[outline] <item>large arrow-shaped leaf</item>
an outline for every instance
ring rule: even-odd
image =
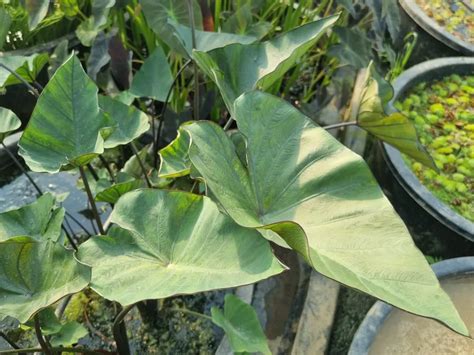
[[[91,265],[93,270],[91,287],[105,298],[119,302],[125,306],[142,300],[163,298],[179,294],[187,294],[252,283],[279,273],[285,270],[272,253],[268,242],[260,236],[257,231],[241,227],[220,212],[215,204],[209,198],[182,192],[171,192],[160,190],[137,190],[122,196],[115,207],[111,220],[122,228],[116,228],[109,232],[110,236],[93,238],[80,246],[79,259],[85,263]]]
[[[10,316],[17,319],[22,323],[26,322],[36,312],[53,304],[63,297],[80,291],[87,286],[90,279],[90,268],[77,262],[74,258],[73,252],[50,240],[41,242],[36,241],[28,237],[17,237],[0,243],[0,316]]]
[[[382,140],[388,143],[404,153],[433,169],[437,170],[433,160],[426,150],[418,140],[416,129],[411,121],[404,115],[398,112],[387,115],[384,110],[379,93],[379,86],[376,80],[371,77],[371,64],[367,69],[361,70],[357,78],[351,103],[350,110],[351,119],[357,119],[357,123],[360,127]]]
[[[103,113],[99,112],[97,93],[98,89],[84,71],[77,57],[71,56],[56,72],[45,88],[38,100],[30,121],[19,142],[19,153],[25,160],[30,169],[34,171],[54,173],[68,165],[78,166],[87,163],[97,155],[103,152],[104,142],[101,132],[108,124]]]
[[[405,310],[441,320],[459,332],[466,334],[467,330],[448,296],[444,293],[422,254],[415,246],[405,226],[383,194],[362,158],[346,148],[323,129],[314,125],[311,120],[283,100],[261,92],[250,92],[240,97],[235,104],[235,115],[239,128],[247,143],[246,157],[247,167],[242,164],[230,139],[218,125],[204,121],[183,127],[191,136],[190,158],[193,165],[203,177],[212,193],[231,217],[239,224],[248,227],[263,227],[275,231],[294,249],[298,251],[320,272],[329,277],[370,294]]]
[[[316,42],[338,19],[338,14],[303,25],[266,42],[253,44],[234,44],[221,48],[216,49],[207,53],[198,50],[193,53],[193,57],[202,70],[216,83],[230,112],[233,112],[233,101],[243,93],[259,87],[265,90],[294,65],[302,55],[312,47]]]
[[[2,143],[6,136],[10,133],[17,129],[21,126],[21,122],[19,118],[17,117],[15,113],[8,109],[3,107],[0,107],[0,143]]]
[[[55,208],[55,199],[51,194],[47,193],[31,204],[22,207],[18,209],[8,211],[0,214],[0,242],[13,237],[22,236],[28,236],[38,240],[52,239],[56,241],[59,237],[61,233],[61,227],[65,211],[63,208]]]

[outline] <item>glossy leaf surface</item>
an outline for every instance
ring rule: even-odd
[[[466,328],[449,298],[442,289],[422,254],[415,246],[405,226],[383,194],[362,158],[351,151],[285,101],[270,95],[255,91],[243,95],[235,102],[235,116],[239,129],[247,143],[246,155],[247,167],[242,164],[231,141],[220,127],[210,122],[195,123],[183,127],[191,135],[190,160],[205,180],[213,195],[233,219],[242,226],[267,228],[279,234],[290,247],[300,252],[314,268],[326,276],[363,291],[405,310],[422,315],[439,319],[457,331],[467,334]]]
[[[21,122],[14,112],[6,108],[2,107],[0,107],[0,144],[4,140],[7,135],[12,132],[19,128],[21,126]]]
[[[79,166],[87,163],[97,155],[103,152],[104,142],[101,131],[109,125],[104,116],[99,110],[96,86],[84,71],[77,57],[71,56],[56,72],[43,91],[40,96],[29,123],[22,136],[19,143],[19,153],[25,160],[30,169],[34,171],[54,173],[68,165]]]
[[[160,159],[159,177],[172,178],[188,175],[190,171],[190,163],[188,154],[190,142],[188,134],[181,129],[178,132],[178,136],[167,146],[159,151]]]
[[[219,212],[216,205],[209,198],[182,192],[170,192],[162,190],[137,190],[124,195],[115,206],[111,219],[118,227],[113,228],[108,236],[91,238],[79,248],[79,259],[93,268],[91,287],[107,299],[117,301],[124,305],[132,304],[140,300],[164,298],[179,294],[188,294],[252,283],[279,273],[285,270],[272,253],[268,242],[254,230],[240,227],[229,218]]]
[[[73,256],[73,252],[52,241],[39,242],[27,237],[17,237],[0,243],[0,297],[2,301],[0,305],[0,314],[4,316],[10,316],[17,319],[22,323],[26,322],[31,316],[40,310],[49,306],[67,295],[78,292],[87,286],[90,279],[90,268],[77,262]]]

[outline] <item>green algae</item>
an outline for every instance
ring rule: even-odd
[[[407,157],[403,157],[418,178],[433,194],[467,219],[474,221],[474,76],[460,76],[454,74],[439,80],[428,83],[423,82],[414,87],[404,98],[396,103],[395,107],[413,120],[415,126],[421,142],[432,156],[440,172],[434,171]]]

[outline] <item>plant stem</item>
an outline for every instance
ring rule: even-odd
[[[116,318],[113,324],[113,333],[117,348],[117,352],[121,355],[130,355],[130,350],[125,326],[123,320],[128,313],[135,305],[133,304],[122,309]]]
[[[357,125],[357,121],[351,121],[347,122],[342,122],[322,127],[323,129],[328,130],[335,129],[348,126],[352,126]]]
[[[194,77],[194,84],[193,107],[193,114],[194,120],[199,120],[199,84],[198,69],[197,64],[193,61]],[[187,0],[188,9],[188,13],[191,27],[192,35],[192,45],[193,49],[196,49],[196,45],[195,24],[194,15],[193,0]]]
[[[229,117],[229,118],[225,125],[224,126],[223,130],[224,128],[224,132],[225,131],[230,128],[231,125],[234,120],[233,117]]]
[[[31,92],[35,97],[39,97],[40,94],[39,94],[38,90],[29,83],[17,73],[6,66],[4,64],[0,63],[0,66],[9,72],[25,85]]]
[[[86,175],[82,166],[79,166],[79,169],[81,177],[83,181],[84,185],[89,201],[90,202],[92,211],[97,224],[97,226],[101,235],[105,235],[105,233],[95,202],[94,198],[92,195],[88,181]]]
[[[116,181],[113,173],[111,169],[107,160],[101,155],[99,155],[99,159],[102,163],[106,169],[110,177],[112,182],[115,183]]]
[[[73,353],[92,354],[116,354],[114,353],[103,350],[89,350],[84,348],[76,347],[52,347],[51,350],[55,352],[69,352]],[[40,352],[44,349],[37,347],[32,348],[17,349],[5,350],[0,350],[0,354],[12,354],[29,353]]]
[[[162,130],[165,118],[166,111],[171,95],[172,91],[178,80],[181,74],[185,69],[191,62],[191,60],[187,60],[183,65],[176,74],[172,84],[169,89],[166,98],[160,115],[160,119],[157,130],[156,135],[154,139],[153,146],[153,150],[154,166],[157,167],[159,141],[161,137]]]
[[[141,169],[145,180],[149,188],[152,188],[152,185],[148,177],[146,169],[143,162],[140,157],[139,154],[139,152],[134,142],[132,141],[130,144],[134,154]]]
[[[43,337],[40,325],[39,316],[37,313],[34,317],[35,333],[41,347],[45,353],[47,355],[51,355],[53,354],[44,337]]]
[[[0,331],[0,337],[2,337],[9,345],[15,349],[20,349],[16,343],[7,336],[4,332]]]
[[[201,313],[192,311],[184,308],[170,308],[171,311],[178,312],[186,313],[194,316],[202,318],[208,320],[212,321],[212,319],[211,317]]]
[[[35,189],[36,190],[38,195],[41,196],[43,195],[43,192],[40,187],[39,187],[31,176],[21,163],[15,156],[13,153],[11,153],[7,146],[2,142],[1,144],[4,149],[14,163],[26,177]],[[69,242],[74,249],[77,250],[77,246],[72,237],[67,231],[63,224],[62,226],[62,230],[63,229]],[[66,211],[66,215],[70,216]],[[85,231],[88,233],[87,229]]]

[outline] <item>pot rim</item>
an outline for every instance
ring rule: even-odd
[[[422,28],[432,36],[446,45],[458,51],[468,55],[474,55],[474,45],[455,36],[447,31],[444,27],[440,26],[437,22],[426,14],[417,4],[414,0],[399,0],[400,5],[407,14]]]
[[[387,304],[381,301],[377,301],[371,308],[360,325],[354,337],[349,350],[348,355],[367,355],[371,346],[384,322],[395,307]],[[474,274],[474,256],[468,256],[444,260],[431,265],[434,272],[439,279],[445,279],[462,275]]]
[[[420,182],[416,176],[406,164],[400,152],[386,143],[383,143],[383,152],[384,158],[390,170],[398,182],[404,189],[420,206],[437,220],[458,234],[474,242],[474,223],[456,212],[435,196]],[[412,67],[404,72],[397,78],[393,84],[394,94],[387,106],[387,113],[397,112],[394,106],[397,99],[419,82],[427,80],[433,80],[453,73],[474,74],[474,58],[464,57],[449,57],[436,59],[423,62]]]

